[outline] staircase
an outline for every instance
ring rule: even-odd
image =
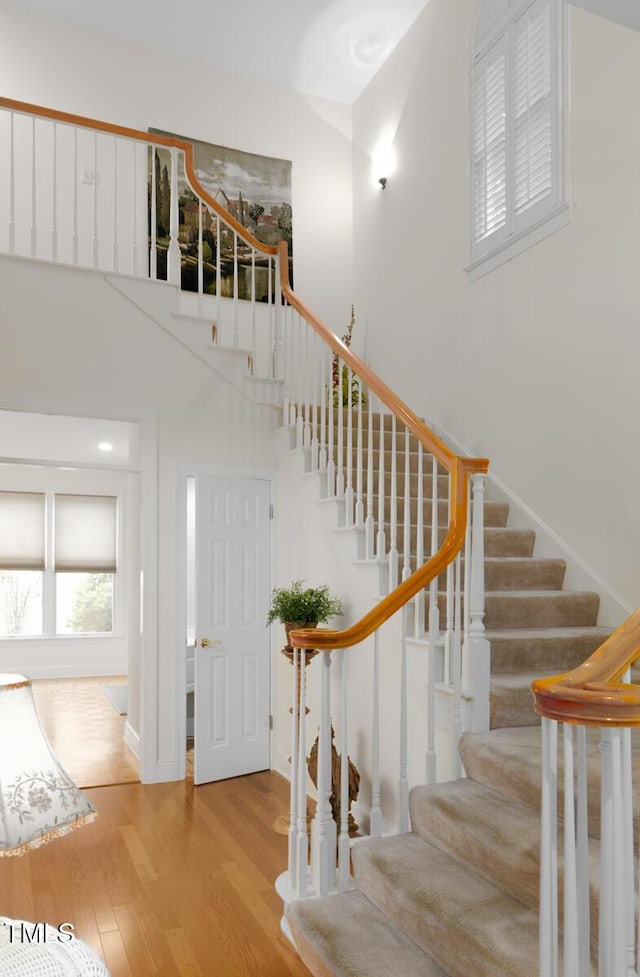
[[[351,849],[353,889],[337,894],[289,902],[285,918],[302,959],[316,977],[386,977],[390,974],[415,977],[532,977],[538,973],[538,927],[540,819],[540,720],[534,711],[530,685],[536,676],[574,669],[600,645],[609,632],[596,626],[599,600],[597,594],[563,591],[564,561],[534,557],[535,533],[511,528],[507,504],[485,501],[485,534],[486,629],[491,646],[490,731],[464,734],[459,747],[467,778],[413,789],[410,795],[410,833],[358,840]],[[410,514],[412,538],[417,532],[416,476],[411,474],[411,506],[397,504],[397,539],[403,539],[403,516]],[[433,478],[424,478],[423,527],[431,523]],[[385,478],[384,510],[388,528],[393,503],[389,495],[389,478]],[[440,617],[445,617],[445,575],[438,582]],[[428,655],[428,600],[421,641]],[[410,445],[409,472],[416,472],[415,445]],[[374,507],[379,505],[377,477],[374,486]],[[589,806],[597,808],[599,796],[596,791]],[[396,465],[402,471],[406,459],[401,456]],[[597,742],[590,751],[597,757]],[[390,471],[391,459],[382,467]]]

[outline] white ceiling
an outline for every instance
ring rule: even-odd
[[[349,104],[353,103],[393,48],[426,5],[429,0],[268,0],[130,0],[54,0],[11,0],[16,6],[104,31],[151,46],[168,54],[187,55],[228,71],[233,71]]]

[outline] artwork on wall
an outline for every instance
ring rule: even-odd
[[[158,129],[149,129],[151,133],[161,134],[193,143],[196,175],[207,192],[256,238],[264,244],[275,245],[281,240],[288,242],[289,270],[292,282],[292,225],[291,162],[194,140]],[[219,242],[217,238],[217,222],[215,213],[207,208],[203,209],[203,292],[215,295],[219,280],[221,296],[234,296],[236,266],[238,275],[237,292],[239,298],[250,299],[252,267],[251,250],[239,246],[237,267],[234,261],[234,234],[221,223]],[[198,291],[199,204],[186,179],[181,155],[178,169],[179,235],[182,289]],[[166,257],[169,240],[170,168],[170,152],[156,146],[150,166],[155,166],[156,205],[156,236],[159,278],[166,278]],[[267,256],[255,259],[256,299],[267,302],[269,293]],[[151,202],[152,174],[150,169],[148,191]]]

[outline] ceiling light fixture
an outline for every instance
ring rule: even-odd
[[[113,443],[106,441],[102,441],[98,443],[98,449],[103,452],[107,453],[113,451]]]

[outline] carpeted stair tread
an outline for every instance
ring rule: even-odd
[[[299,953],[304,963],[315,977],[415,977],[447,977],[446,973],[357,889],[350,892],[318,899],[296,901],[287,905],[286,914]]]
[[[487,629],[487,638],[491,645],[492,670],[498,673],[523,670],[537,670],[536,678],[560,669],[566,670],[576,667],[584,661],[611,633],[610,629],[598,627],[551,627],[549,628],[535,628]]]
[[[535,912],[470,871],[448,853],[427,843],[414,833],[361,842],[353,847],[352,853],[356,883],[362,892],[453,977],[512,977],[533,977],[537,973],[538,939],[538,916]]]
[[[508,893],[534,910],[538,907],[539,881],[540,811],[510,798],[467,778],[452,782],[414,788],[410,795],[410,813],[412,830],[428,843],[447,851],[484,879],[500,886]]]

